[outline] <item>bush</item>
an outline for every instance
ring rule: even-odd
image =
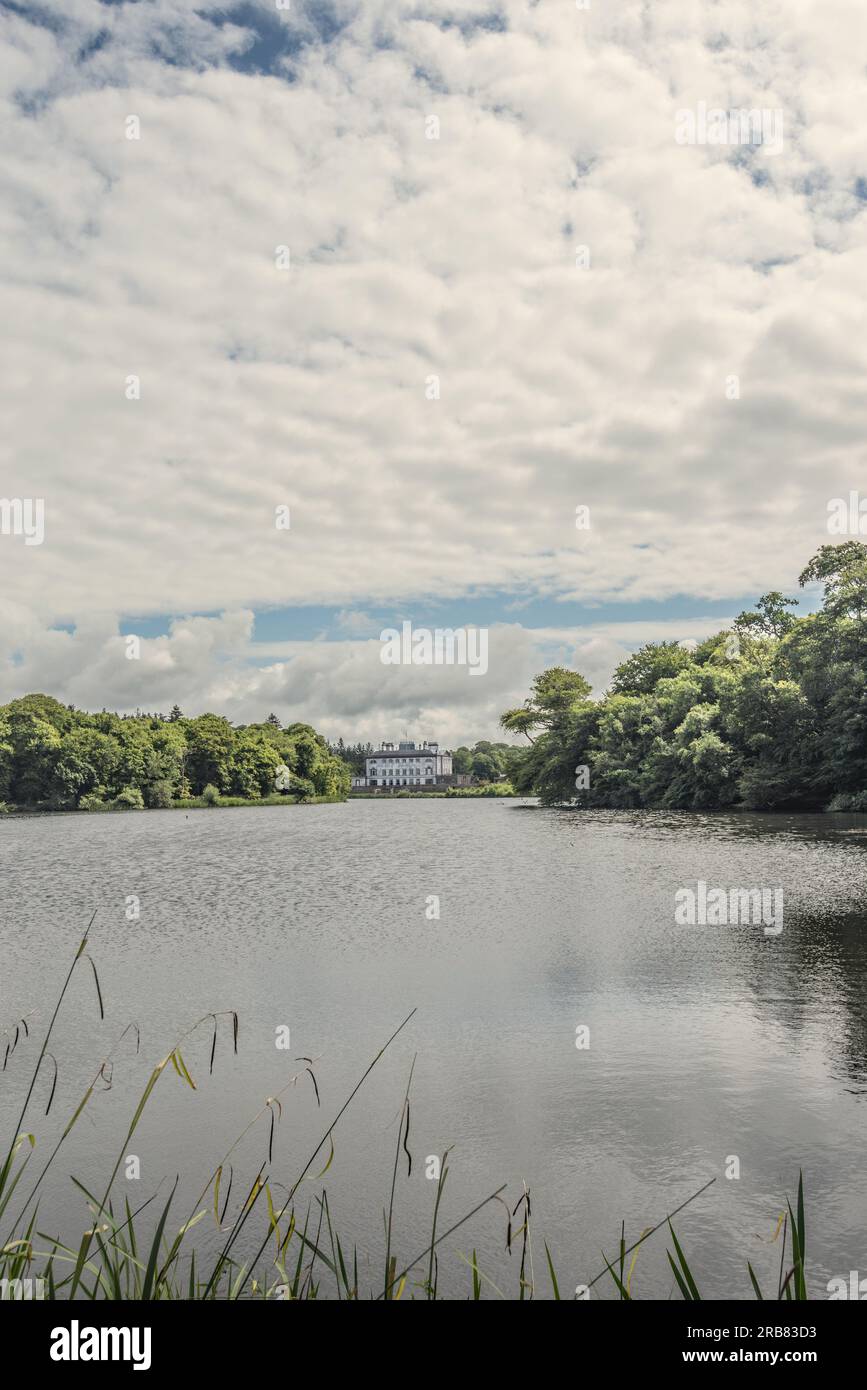
[[[219,806],[220,800],[220,794],[218,788],[210,783],[204,787],[202,794],[202,799],[205,805],[209,807]]]
[[[115,809],[123,810],[128,809],[144,809],[144,800],[141,791],[136,787],[128,786],[123,788],[116,798],[112,801],[111,805]]]
[[[172,805],[172,790],[171,783],[167,780],[158,780],[148,788],[147,803],[150,808],[163,809],[169,809]]]
[[[290,778],[290,789],[299,801],[303,802],[312,798],[316,793],[315,786],[311,780],[293,773]]]
[[[839,793],[834,796],[827,808],[827,812],[867,812],[867,790],[853,793]]]
[[[102,794],[97,789],[81,796],[78,806],[79,810],[90,812],[106,810],[107,806]]]
[[[451,786],[446,789],[445,796],[454,798],[477,797],[511,797],[517,795],[511,783],[507,781],[488,783],[482,786]]]

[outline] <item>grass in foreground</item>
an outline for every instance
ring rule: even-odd
[[[536,1284],[530,1193],[526,1186],[513,1207],[505,1200],[503,1184],[445,1230],[441,1230],[441,1202],[449,1170],[449,1149],[443,1153],[433,1199],[430,1242],[405,1264],[395,1252],[394,1199],[401,1164],[413,1169],[409,1138],[413,1062],[400,1114],[384,1233],[381,1283],[361,1289],[357,1249],[340,1240],[324,1188],[301,1212],[296,1200],[301,1184],[324,1157],[317,1179],[324,1177],[333,1158],[335,1129],[376,1065],[413,1016],[414,1009],[383,1044],[325,1130],[279,1206],[271,1173],[275,1129],[284,1111],[281,1096],[308,1077],[319,1102],[318,1086],[310,1058],[276,1095],[268,1097],[204,1183],[196,1201],[178,1224],[173,1206],[178,1183],[159,1205],[156,1192],[135,1208],[113,1200],[112,1191],[128,1145],[163,1074],[172,1071],[182,1084],[196,1088],[181,1050],[193,1034],[206,1027],[211,1035],[209,1073],[213,1073],[220,1031],[229,1031],[234,1052],[238,1049],[239,1021],[236,1013],[208,1014],[187,1031],[155,1066],[136,1105],[103,1193],[71,1176],[92,1214],[76,1249],[39,1228],[39,1192],[66,1139],[101,1087],[110,1084],[114,1053],[128,1035],[139,1045],[138,1026],[130,1024],[98,1067],[41,1168],[31,1173],[38,1140],[24,1127],[44,1063],[48,1067],[50,1090],[45,1115],[51,1111],[58,1078],[58,1062],[48,1047],[74,971],[86,960],[92,972],[100,1014],[104,1016],[99,978],[88,948],[92,918],[70,967],[48,1025],[17,1122],[12,1128],[0,1170],[0,1297],[23,1297],[27,1281],[42,1280],[42,1296],[51,1299],[289,1299],[439,1299],[439,1251],[444,1242],[492,1203],[505,1210],[505,1245],[514,1260],[519,1302],[539,1296],[586,1298],[601,1284],[625,1302],[635,1298],[632,1283],[640,1246],[665,1227],[673,1247],[666,1251],[675,1289],[688,1302],[702,1299],[697,1282],[675,1233],[672,1219],[713,1184],[712,1179],[628,1247],[623,1226],[613,1260],[601,1253],[602,1268],[591,1280],[565,1292],[546,1241],[543,1283]],[[777,1288],[765,1294],[749,1261],[745,1270],[757,1299],[807,1300],[803,1177],[799,1178],[795,1212],[788,1202],[776,1229],[783,1236]],[[231,1158],[243,1138],[260,1122],[269,1135],[259,1170],[240,1183]],[[485,1293],[508,1297],[480,1267],[475,1253],[458,1257],[469,1269],[468,1297],[479,1301]],[[205,1258],[188,1237],[201,1220],[212,1220],[223,1239],[218,1253]],[[32,1034],[28,1015],[10,1026],[2,1043],[3,1071]],[[234,1251],[255,1213],[261,1238],[252,1257],[240,1262]]]

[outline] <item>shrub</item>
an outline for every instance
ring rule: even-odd
[[[172,790],[171,783],[166,779],[155,781],[148,789],[147,803],[149,807],[160,809],[170,809],[172,804]]]
[[[851,793],[839,793],[834,796],[827,808],[827,812],[867,812],[867,790]]]
[[[144,800],[141,791],[136,787],[128,786],[123,788],[116,798],[111,803],[112,807],[119,810],[132,809],[144,809]]]
[[[107,806],[102,794],[99,790],[95,790],[80,797],[78,809],[87,812],[106,810]]]
[[[293,773],[290,778],[290,789],[300,802],[308,800],[314,796],[316,792],[315,786],[311,780]]]
[[[218,806],[220,802],[220,794],[218,788],[211,783],[204,787],[202,794],[202,799],[206,806],[211,807]]]

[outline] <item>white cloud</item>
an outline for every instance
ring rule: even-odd
[[[190,715],[213,709],[240,723],[263,719],[272,709],[284,720],[308,721],[329,736],[376,741],[406,727],[412,735],[437,737],[446,745],[493,736],[502,710],[523,702],[534,675],[545,666],[563,664],[579,669],[601,694],[617,664],[645,641],[702,638],[726,625],[721,619],[594,624],[586,627],[527,628],[517,623],[495,624],[488,632],[488,670],[473,677],[466,666],[383,665],[379,638],[349,638],[338,641],[254,641],[254,613],[242,610],[211,617],[176,620],[166,636],[139,639],[138,656],[130,660],[127,640],[119,632],[116,618],[99,614],[73,632],[40,630],[6,607],[0,614],[0,703],[25,690],[47,691],[78,707],[167,712],[176,702]]]
[[[314,644],[288,664],[251,675],[244,658],[216,657],[234,619],[200,629],[181,623],[142,666],[116,676],[105,613],[208,612],[290,604],[380,605],[494,589],[598,601],[692,594],[699,600],[788,586],[825,533],[826,502],[863,478],[867,347],[862,330],[867,265],[863,89],[867,15],[856,1],[642,5],[499,4],[507,32],[480,26],[490,4],[297,6],[284,19],[298,43],[269,76],[231,69],[255,36],[208,20],[205,0],[110,6],[73,0],[49,29],[3,13],[0,106],[8,134],[0,164],[6,333],[0,350],[0,495],[46,498],[45,545],[0,536],[0,587],[9,610],[7,686],[30,675],[103,703],[152,704],[169,686],[134,684],[171,652],[175,683],[243,710],[290,685],[319,723],[337,699],[378,699],[354,642]],[[676,145],[675,112],[698,103],[782,108],[786,140],[780,156]],[[393,714],[425,719],[447,693],[431,685],[402,694]],[[510,650],[514,681],[532,666],[535,637]],[[307,42],[328,20],[345,26],[328,46]],[[575,532],[576,504],[591,506],[592,531]],[[291,506],[292,531],[275,530],[274,507]],[[291,247],[291,271],[274,268],[279,244]],[[124,139],[127,115],[140,117],[141,140]],[[741,400],[725,399],[728,375],[740,376]],[[128,376],[141,378],[141,400],[124,398]],[[575,269],[576,246],[587,244],[592,268]],[[425,139],[427,116],[439,116],[440,140]],[[424,396],[429,375],[440,377],[440,400]],[[56,621],[78,624],[75,636],[48,630]]]

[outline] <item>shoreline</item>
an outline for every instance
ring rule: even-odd
[[[7,805],[5,811],[0,816],[0,823],[4,817],[60,815],[98,816],[108,814],[126,815],[162,811],[229,809],[285,805],[298,806],[320,804],[342,804],[348,801],[348,797],[326,796],[314,796],[302,799],[292,795],[281,795],[272,797],[253,799],[226,797],[214,803],[205,802],[201,797],[172,801],[171,805],[163,807],[129,807],[106,805],[100,808],[84,809],[76,807],[47,807]]]
[[[664,814],[714,816],[745,814],[755,816],[827,816],[843,820],[847,818],[867,818],[867,812],[846,810],[824,806],[789,808],[761,808],[738,806],[702,809],[691,808],[581,806],[568,802],[545,805],[532,793],[487,793],[460,790],[456,792],[360,792],[342,796],[315,796],[303,799],[290,795],[253,799],[226,797],[215,803],[204,801],[202,797],[173,802],[167,807],[137,807],[105,805],[94,809],[5,805],[0,811],[0,824],[7,819],[60,815],[88,816],[140,814],[157,811],[221,810],[279,806],[346,805],[359,800],[391,802],[396,800],[505,801],[522,803],[518,809],[554,812],[584,812],[588,814],[611,812],[622,814]]]

